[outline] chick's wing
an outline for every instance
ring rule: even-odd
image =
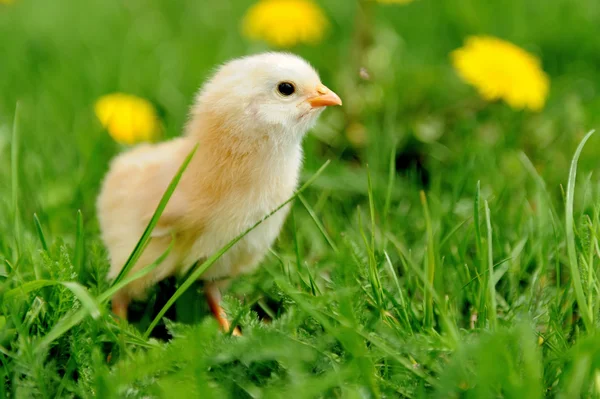
[[[98,201],[98,211],[100,223],[107,238],[122,241],[138,240],[153,214],[170,182],[176,173],[185,156],[185,143],[179,139],[155,145],[142,145],[115,158],[105,179]],[[167,235],[174,229],[184,213],[184,197],[181,190],[176,190],[171,198],[152,235],[157,237]]]

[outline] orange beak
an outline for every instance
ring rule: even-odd
[[[342,101],[338,95],[322,84],[316,87],[316,92],[317,94],[307,100],[310,105],[314,108],[318,107],[342,105]]]

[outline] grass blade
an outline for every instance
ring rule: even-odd
[[[34,220],[34,225],[44,251],[48,252],[48,247],[46,239],[39,219],[36,213],[35,215],[35,212],[33,216]]]
[[[480,224],[481,188],[481,182],[477,181],[476,192],[474,203],[473,214],[474,220],[475,237],[476,251],[477,269],[475,274],[479,284],[478,301],[477,306],[479,314],[483,314],[483,306],[484,306],[487,289],[486,285],[483,279],[487,272],[487,270],[483,256],[483,244]],[[484,318],[478,318],[479,321]]]
[[[384,295],[379,276],[375,256],[374,249],[370,244],[363,227],[360,208],[357,210],[359,233],[362,239],[367,252],[368,260],[367,271],[368,269],[368,279],[371,290],[374,303],[380,311],[384,308],[383,303]]]
[[[293,241],[295,258],[296,270],[301,280],[303,281],[301,272],[302,268],[302,261],[300,253],[298,236],[297,233],[297,229],[295,212],[292,210],[290,217],[291,222],[293,231]]]
[[[427,199],[424,191],[420,191],[421,202],[423,207],[426,225],[427,235],[427,260],[426,275],[428,283],[434,289],[435,269],[435,254],[433,230],[431,220]],[[433,298],[426,289],[424,292],[424,310],[425,308],[424,323],[425,327],[432,327],[433,323]]]
[[[368,193],[370,220],[371,224],[370,228],[371,232],[370,243],[364,233],[360,219],[360,212],[358,213],[359,219],[359,230],[364,242],[368,254],[369,264],[369,280],[373,294],[373,298],[381,311],[384,307],[383,301],[384,297],[384,293],[380,278],[375,255],[376,248],[375,243],[375,233],[376,229],[375,218],[375,207],[373,195],[373,189],[371,175],[367,165],[367,173]]]
[[[474,225],[476,237],[476,246],[478,257],[481,253],[481,241],[480,220],[479,214],[480,208],[480,203],[481,191],[480,187],[481,185],[479,180],[477,184],[473,210]]]
[[[373,193],[373,189],[371,175],[368,165],[367,166],[367,171],[368,193],[369,207],[371,226],[371,247],[374,252],[375,250],[375,233],[376,229],[375,214],[375,207]]]
[[[72,313],[71,313],[64,317],[56,323],[50,332],[44,336],[38,344],[36,351],[40,351],[48,347],[50,343],[51,343],[63,335],[72,328],[79,323],[86,317],[88,309],[84,308]]]
[[[329,314],[313,307],[309,301],[286,281],[268,268],[265,269],[274,279],[278,287],[288,295],[301,309],[309,314],[323,326],[324,330],[336,337],[339,341],[344,342],[346,333],[351,334],[355,333],[365,340],[377,347],[404,367],[410,372],[426,381],[431,385],[435,385],[435,380],[432,378],[421,369],[416,367],[407,359],[399,354],[399,351],[383,339],[364,331],[362,326],[353,325],[347,320],[338,314]],[[333,325],[329,319],[346,328],[346,330],[341,330]]]
[[[337,253],[339,252],[337,247],[327,232],[325,228],[321,222],[318,218],[313,208],[308,203],[302,195],[298,195],[298,198],[309,214],[315,224],[331,248]]]
[[[69,282],[50,280],[35,280],[24,284],[5,293],[4,300],[11,300],[42,288],[57,285],[62,285],[69,289],[80,301],[86,310],[92,317],[97,318],[101,315],[101,309],[98,303],[98,301],[91,296],[86,288],[80,284],[75,282]]]
[[[150,334],[167,311],[186,290],[211,266],[226,252],[234,245],[250,232],[258,226],[264,221],[280,210],[296,198],[318,178],[329,164],[328,160],[311,178],[307,180],[305,184],[300,187],[293,196],[263,218],[239,235],[197,267],[181,285],[162,308],[151,323],[144,334],[144,338],[148,338]]]
[[[74,282],[61,282],[60,284],[67,288],[79,299],[87,313],[88,313],[95,319],[99,318],[102,313],[101,308],[99,304],[95,298],[91,295],[85,287],[78,283]]]
[[[21,240],[20,231],[19,206],[18,207],[19,193],[19,174],[18,170],[19,162],[19,136],[20,132],[19,125],[20,103],[17,102],[15,110],[11,142],[11,200],[13,216],[15,244],[16,255],[12,259],[16,262],[20,255],[20,238]]]
[[[391,276],[393,280],[399,295],[402,314],[405,320],[405,324],[409,330],[412,335],[413,332],[412,327],[410,324],[410,319],[407,310],[406,301],[405,301],[397,274],[390,258],[387,252],[384,251],[385,260],[387,261],[383,263],[387,266],[388,271]]]
[[[542,178],[531,161],[524,152],[519,152],[519,158],[524,166],[526,171],[532,176],[538,186],[539,190],[544,198],[545,202],[544,205],[549,207],[551,216],[553,217],[557,217],[558,213],[557,213],[553,202],[549,192],[548,192],[545,181]]]
[[[383,221],[383,230],[387,232],[388,224],[388,217],[390,210],[393,190],[396,174],[395,164],[396,156],[396,146],[393,144],[390,158],[388,174],[388,181],[382,217]],[[385,234],[384,236],[384,244],[385,242]]]
[[[174,191],[197,149],[198,145],[197,144],[188,155],[171,181],[145,230],[125,264],[118,275],[113,281],[111,285],[113,286],[119,283],[123,278],[135,264],[141,255],[148,243],[152,232],[157,223]]]
[[[50,344],[68,331],[82,321],[93,308],[90,307],[81,309],[75,312],[68,314],[59,321],[46,336],[42,339],[38,345],[37,350],[41,350]],[[96,298],[95,302],[102,305],[107,301],[119,290],[136,279],[140,278],[149,273],[161,264],[168,255],[172,249],[174,244],[174,238],[165,252],[151,264],[138,271],[132,275],[128,276],[112,286]],[[45,286],[58,284],[60,282],[52,281],[46,281],[45,285],[40,284],[37,288],[34,283],[38,283],[38,280],[24,285],[11,291],[22,291],[26,289],[30,290],[41,288]],[[28,285],[32,287],[23,287]]]
[[[492,330],[496,330],[497,321],[496,308],[497,310],[496,299],[496,295],[494,273],[492,234],[492,230],[489,206],[487,200],[484,201],[487,232],[487,241],[488,247],[487,251],[488,257],[488,279],[489,293],[490,309],[489,313],[490,326]]]
[[[11,300],[19,296],[23,296],[33,291],[46,287],[60,284],[60,281],[50,280],[34,280],[23,284],[6,292],[3,299],[6,301]]]
[[[76,271],[78,275],[80,275],[83,267],[84,243],[83,218],[81,210],[78,210],[77,215],[76,238],[73,264]]]
[[[578,160],[585,144],[596,130],[592,130],[585,136],[578,146],[572,160],[570,168],[566,196],[566,233],[568,254],[571,279],[575,292],[577,304],[581,313],[585,326],[588,331],[592,331],[593,327],[593,317],[590,309],[587,305],[583,288],[578,264],[574,232],[574,195],[577,171]]]
[[[98,300],[101,304],[108,300],[117,292],[122,288],[134,281],[146,275],[152,271],[160,265],[166,258],[171,251],[173,247],[175,242],[175,238],[173,237],[168,247],[163,254],[160,255],[153,263],[146,266],[140,270],[131,275],[124,278],[118,283],[113,285],[105,291],[105,292],[98,296]]]
[[[440,304],[444,303],[435,289],[433,285],[429,280],[428,277],[421,268],[416,265],[409,255],[409,253],[406,253],[400,244],[393,239],[390,240],[395,247],[398,254],[401,258],[401,260],[407,267],[407,271],[416,276],[421,282],[426,290],[436,303]],[[452,346],[456,346],[459,341],[460,343],[460,337],[457,326],[451,321],[444,306],[438,306],[439,314],[443,325],[450,335]]]

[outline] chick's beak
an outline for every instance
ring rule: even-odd
[[[319,85],[316,89],[316,96],[311,97],[307,100],[310,105],[314,108],[318,107],[331,106],[342,105],[342,101],[339,96],[324,85]]]

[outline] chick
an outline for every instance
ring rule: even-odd
[[[196,262],[206,259],[292,196],[297,186],[302,160],[301,139],[313,125],[325,107],[343,104],[338,96],[321,83],[317,72],[303,59],[287,53],[265,53],[232,60],[219,68],[198,94],[183,136],[164,143],[142,145],[118,156],[113,160],[98,197],[98,216],[103,240],[109,251],[111,265],[108,278],[113,279],[118,275],[144,230],[168,185],[186,156],[197,143],[198,148],[152,234],[150,242],[130,273],[134,272],[155,261],[167,248],[174,236],[174,246],[166,259],[149,274],[129,284],[113,297],[112,310],[118,316],[126,320],[130,300],[144,300],[149,288],[168,276],[185,274]],[[229,324],[220,306],[220,290],[226,287],[232,278],[255,269],[278,235],[289,210],[289,206],[281,209],[238,242],[200,277],[205,283],[205,294],[212,312],[223,329],[229,331]]]

